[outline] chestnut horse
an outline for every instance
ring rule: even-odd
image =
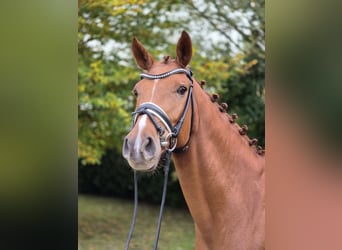
[[[134,125],[124,141],[123,154],[133,169],[143,171],[150,171],[156,168],[161,157],[165,151],[175,149],[172,156],[182,190],[191,214],[195,223],[195,231],[196,235],[195,244],[196,249],[223,250],[245,250],[264,249],[265,229],[265,206],[264,202],[265,188],[265,162],[263,151],[255,145],[255,140],[250,140],[246,134],[246,128],[235,123],[235,117],[229,115],[202,89],[200,84],[192,77],[190,71],[187,67],[192,57],[192,47],[191,38],[184,30],[177,44],[176,59],[165,58],[159,62],[155,61],[151,55],[136,38],[133,38],[132,49],[137,65],[143,70],[142,79],[135,85],[133,92],[136,97],[137,113],[143,106],[151,112],[142,113],[134,118]],[[179,131],[172,130],[179,124],[179,120],[183,120],[178,127]]]

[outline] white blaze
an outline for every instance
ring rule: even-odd
[[[135,143],[134,148],[138,154],[140,152],[140,148],[142,144],[142,141],[141,134],[145,126],[146,126],[147,116],[146,114],[145,114],[141,116],[141,118],[138,123],[138,130],[137,137]]]
[[[155,92],[155,90],[159,81],[159,79],[155,79],[154,82],[154,83],[151,96],[150,102],[153,100]]]

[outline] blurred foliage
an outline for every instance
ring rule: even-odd
[[[113,196],[133,199],[133,172],[125,159],[117,151],[107,151],[100,165],[83,165],[79,162],[78,169],[78,188],[80,193],[99,194],[107,196]],[[139,191],[139,199],[147,201],[154,204],[159,204],[162,195],[163,179],[163,169],[159,168],[153,173],[138,173]],[[175,175],[174,168],[170,167],[172,174],[169,174],[168,191],[165,203],[169,206],[176,207],[186,207],[179,183]]]
[[[131,37],[136,36],[156,58],[161,58],[167,49],[171,56],[175,56],[175,45],[180,33],[184,29],[189,32],[193,40],[194,56],[190,65],[197,80],[206,79],[207,83],[206,87],[209,92],[218,92],[224,102],[229,104],[229,113],[237,112],[240,116],[239,123],[248,123],[250,130],[250,135],[258,138],[261,145],[264,145],[264,41],[264,1],[184,1],[131,0],[127,1],[119,0],[80,0],[79,4],[78,35],[79,64],[78,75],[79,84],[78,88],[79,102],[78,108],[79,116],[79,125],[78,154],[82,164],[99,164],[107,149],[113,149],[119,154],[121,150],[122,139],[129,129],[134,102],[131,96],[131,89],[139,77],[139,71],[135,65],[130,52]]]

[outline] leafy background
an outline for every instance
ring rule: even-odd
[[[140,71],[135,64],[130,51],[131,38],[135,35],[156,58],[162,58],[165,53],[175,57],[175,45],[182,30],[187,30],[193,39],[194,55],[190,65],[197,81],[206,80],[205,88],[210,93],[217,92],[221,97],[220,102],[225,102],[229,104],[228,112],[239,114],[239,124],[247,124],[249,128],[249,136],[259,139],[259,145],[264,146],[264,115],[265,95],[264,76],[265,70],[264,15],[264,1],[237,1],[233,0],[223,1],[188,1],[99,0],[80,1],[79,2],[78,27],[78,98],[78,146],[79,168],[79,192],[114,195],[125,197],[132,197],[132,173],[121,155],[121,150],[123,138],[130,128],[134,101],[130,91],[139,78]],[[158,184],[161,173],[156,173],[152,176],[140,176],[142,185],[140,198],[153,202],[159,200],[161,188]],[[184,203],[174,170],[171,171],[167,204],[177,206]]]

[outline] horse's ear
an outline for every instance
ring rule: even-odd
[[[192,57],[192,44],[191,39],[189,35],[186,31],[183,31],[180,38],[179,39],[177,45],[176,53],[177,55],[176,60],[179,65],[184,68],[185,67],[187,66],[190,61]]]
[[[138,40],[134,37],[132,41],[132,50],[135,60],[137,64],[141,69],[148,70],[152,67],[154,61],[152,56],[149,53]]]

